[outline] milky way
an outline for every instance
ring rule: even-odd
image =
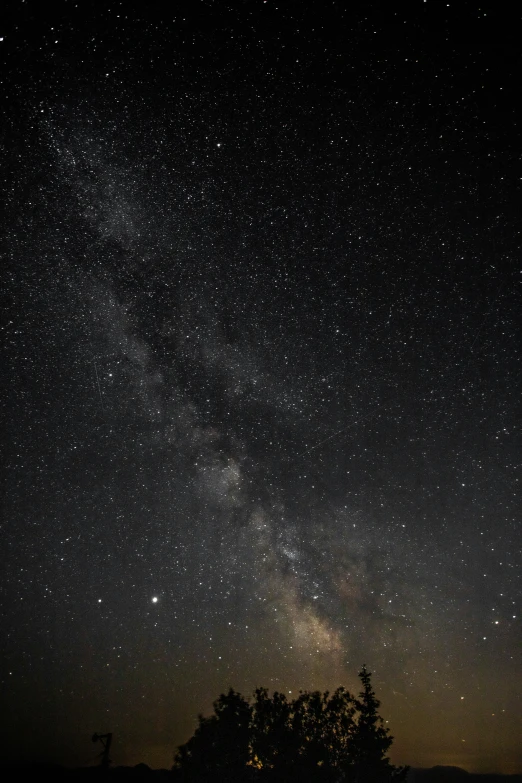
[[[212,35],[192,17],[157,20],[102,10],[82,22],[70,11],[55,20],[20,19],[5,35],[8,111],[2,142],[8,182],[3,233],[6,361],[4,365],[5,463],[3,625],[7,632],[1,682],[15,754],[87,763],[92,731],[114,731],[117,761],[168,766],[175,746],[190,736],[196,715],[230,684],[248,695],[258,685],[281,689],[355,687],[357,670],[368,664],[395,738],[394,761],[415,764],[456,763],[471,770],[522,771],[516,740],[520,711],[513,683],[519,673],[520,533],[515,492],[518,361],[516,327],[519,235],[515,206],[514,139],[506,130],[517,102],[492,64],[494,46],[467,5],[456,18],[441,9],[379,19],[349,18],[329,6],[317,19],[297,10],[225,9],[222,17],[204,2]],[[473,19],[474,48],[461,32]],[[431,25],[450,36],[430,39]]]

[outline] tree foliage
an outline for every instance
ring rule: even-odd
[[[213,781],[217,779],[242,780],[244,771],[250,761],[251,753],[251,731],[252,709],[248,702],[230,687],[228,694],[222,694],[214,703],[214,714],[209,717],[198,715],[198,725],[192,738],[178,749],[175,759],[174,768],[180,771],[182,779],[198,781]]]
[[[353,738],[353,747],[354,755],[352,760],[351,779],[356,783],[363,783],[368,780],[374,783],[379,783],[391,780],[400,781],[406,779],[407,768],[397,768],[391,765],[386,754],[394,739],[389,733],[389,729],[384,727],[383,718],[377,713],[381,703],[376,697],[371,684],[371,675],[364,665],[359,675],[363,688],[355,702],[358,718]]]
[[[405,780],[407,769],[394,767],[386,755],[393,741],[378,712],[380,704],[371,686],[371,675],[364,666],[359,675],[363,688],[357,699],[342,687],[332,693],[302,692],[293,701],[277,691],[271,696],[266,688],[257,688],[251,703],[231,689],[214,703],[214,713],[209,717],[199,716],[196,731],[192,738],[179,748],[175,756],[174,767],[179,779],[206,783],[212,781],[299,781],[303,783],[382,783]]]

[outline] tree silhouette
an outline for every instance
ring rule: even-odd
[[[275,770],[275,777],[282,777],[291,766],[297,755],[296,739],[291,729],[291,723],[292,703],[287,700],[284,694],[275,692],[270,699],[267,688],[259,688],[254,692],[255,704],[253,711],[252,730],[252,764],[258,768]]]
[[[258,689],[255,693],[255,700],[253,708],[252,743],[253,762],[266,770],[273,770],[272,778],[279,780],[330,780],[339,777],[339,772],[346,763],[349,751],[349,737],[353,729],[353,715],[355,710],[352,697],[342,687],[333,694],[316,692],[302,692],[294,701],[288,701],[283,694],[275,693],[271,699],[266,689]]]
[[[271,697],[265,688],[256,689],[252,705],[232,689],[214,702],[214,714],[207,718],[200,715],[194,737],[178,748],[173,766],[180,780],[208,782],[213,781],[248,781],[253,780],[308,783],[385,783],[406,780],[407,768],[394,768],[386,755],[393,741],[378,712],[380,704],[371,686],[371,675],[364,666],[359,675],[363,688],[357,700],[343,688],[338,688],[333,694],[303,691],[291,702],[283,694],[276,692]]]
[[[192,738],[179,748],[174,760],[174,766],[181,774],[181,779],[193,781],[214,781],[218,779],[233,781],[242,781],[245,776],[245,770],[250,759],[251,720],[252,710],[249,704],[241,695],[230,688],[227,695],[223,694],[214,702],[214,713],[211,717],[198,716],[198,726]]]
[[[356,702],[356,708],[359,714],[356,729],[352,738],[353,755],[350,781],[357,783],[379,783],[392,780],[401,781],[406,779],[408,768],[397,768],[391,765],[386,754],[394,739],[389,733],[389,729],[384,727],[383,718],[377,713],[381,703],[376,697],[371,684],[371,674],[364,665],[359,674],[363,687]]]

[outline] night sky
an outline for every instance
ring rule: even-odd
[[[520,373],[516,316],[520,305],[519,21],[505,3],[439,2],[378,3],[193,0],[161,12],[157,4],[17,1],[0,22],[3,487],[1,598],[1,757],[87,764],[100,750],[89,741],[93,732],[114,732],[113,762],[169,767],[175,747],[192,735],[196,718],[229,685],[249,696],[257,685],[285,691],[358,686],[357,671],[366,662],[393,736],[392,761],[419,766],[454,763],[471,771],[522,772],[521,729],[520,536],[516,476]]]

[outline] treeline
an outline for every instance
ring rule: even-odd
[[[252,702],[231,689],[214,701],[214,713],[209,717],[199,716],[196,731],[189,741],[179,747],[175,755],[173,771],[178,781],[199,783],[263,781],[313,783],[381,783],[405,781],[409,768],[392,766],[387,755],[393,739],[378,712],[380,704],[372,688],[370,672],[364,666],[359,675],[363,687],[357,698],[341,687],[333,693],[301,692],[297,698],[289,701],[284,694],[276,692],[271,696],[265,688],[256,689]]]

